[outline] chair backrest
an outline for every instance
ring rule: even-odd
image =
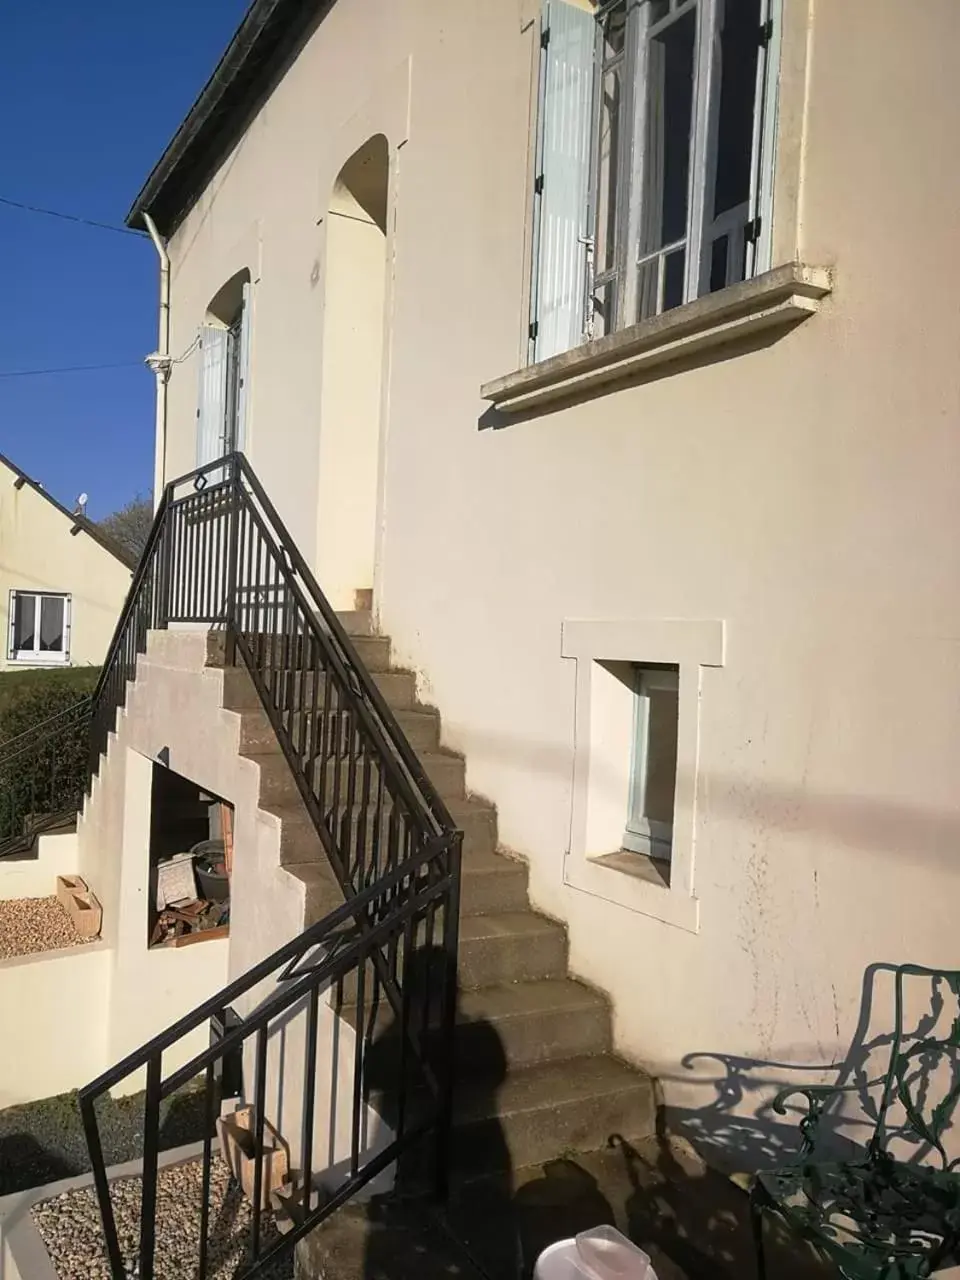
[[[916,1148],[914,1159],[936,1155],[945,1170],[960,1164],[960,1155],[951,1159],[945,1142],[960,1095],[960,971],[945,971],[907,964],[895,968],[895,1020],[889,1063],[884,1081],[875,1131],[869,1147],[872,1156],[888,1149],[892,1141]],[[908,1009],[906,983],[913,978],[929,982],[929,1006],[914,1017],[916,1005]]]

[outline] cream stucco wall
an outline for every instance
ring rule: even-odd
[[[280,865],[280,823],[275,816],[259,808],[259,765],[239,753],[240,715],[222,708],[222,671],[206,667],[207,637],[203,630],[173,630],[152,633],[94,786],[78,827],[80,872],[97,891],[104,908],[103,942],[111,949],[109,996],[105,1005],[105,1065],[113,1065],[305,929],[305,883]],[[152,769],[162,752],[169,768],[234,805],[234,858],[229,939],[205,940],[184,948],[147,948],[147,909]],[[354,1056],[353,1034],[323,998],[319,1007],[313,1166],[318,1171],[338,1166],[349,1152]],[[287,1140],[294,1165],[300,1158],[306,1013],[301,1004],[270,1024],[268,1047],[267,1118]],[[208,1045],[209,1028],[202,1026],[164,1052],[163,1069],[167,1075]],[[270,978],[235,1002],[238,1013],[247,1015],[277,992],[277,983]],[[369,1114],[363,1139],[373,1146],[383,1138],[378,1120]],[[114,1092],[132,1092],[144,1086],[144,1072],[132,1073]],[[253,1039],[247,1041],[246,1084],[252,1092],[254,1076]]]
[[[72,536],[70,519],[28,484],[15,488],[16,474],[0,464],[0,670],[19,669],[26,664],[9,660],[9,625],[10,591],[44,591],[71,596],[70,665],[99,665],[104,658],[131,581],[131,571],[84,531]]]
[[[427,0],[338,0],[172,240],[174,350],[186,349],[216,287],[243,265],[255,274],[250,457],[308,556],[316,556],[324,284],[329,230],[323,219],[336,173],[362,140],[382,131],[390,141],[389,263],[376,606],[399,656],[421,672],[424,695],[441,707],[449,744],[468,752],[468,785],[498,802],[503,841],[530,859],[533,901],[569,924],[573,969],[613,995],[618,1049],[657,1071],[676,1105],[706,1113],[727,1070],[702,1054],[802,1064],[842,1058],[855,1026],[865,967],[882,959],[957,964],[954,906],[960,873],[956,781],[960,774],[960,400],[956,367],[960,322],[955,293],[960,173],[952,153],[960,122],[952,58],[960,42],[960,8],[941,0],[907,11],[893,0],[860,7],[787,0],[775,236],[777,255],[834,269],[834,293],[795,331],[554,412],[482,431],[479,384],[516,368],[523,341],[535,4],[474,0],[438,14]],[[587,892],[570,883],[576,662],[560,654],[564,620],[712,620],[725,626],[724,665],[701,668],[693,869],[698,932],[624,905],[621,891]],[[172,376],[169,474],[192,466],[196,373],[187,362]]]

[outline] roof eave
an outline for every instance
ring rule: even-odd
[[[216,68],[146,180],[126,216],[126,225],[133,229],[144,228],[143,213],[150,213],[162,235],[171,236],[244,130],[278,67],[282,65],[315,16],[331,7],[335,0],[254,0]]]

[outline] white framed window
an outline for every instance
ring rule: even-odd
[[[779,0],[543,0],[536,160],[529,359],[538,361],[769,269],[779,36]]]
[[[656,858],[670,859],[672,845],[677,763],[679,702],[679,667],[659,665],[634,667],[633,732],[631,755],[629,808],[623,840],[623,849]]]
[[[633,619],[568,619],[563,622],[561,653],[576,662],[574,712],[572,729],[573,763],[569,846],[564,862],[564,881],[569,887],[694,933],[699,930],[699,900],[694,889],[700,738],[701,689],[708,669],[725,665],[725,626],[722,620]]]
[[[244,450],[248,412],[250,345],[250,311],[251,283],[237,277],[221,290],[208,312],[208,322],[201,327],[199,334],[199,385],[197,419],[197,466],[202,466],[236,450]]]
[[[8,656],[10,660],[35,665],[69,662],[71,597],[67,594],[10,591]]]

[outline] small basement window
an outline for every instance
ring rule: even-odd
[[[36,665],[51,663],[67,663],[69,659],[70,613],[71,599],[70,595],[15,591],[10,592],[8,656],[10,660]]]
[[[149,946],[179,946],[228,935],[230,915],[230,886],[233,858],[234,806],[200,788],[196,783],[159,764],[154,764],[151,815]]]
[[[679,692],[679,668],[675,665],[658,664],[634,667],[634,707],[629,811],[623,839],[624,850],[662,859],[671,858],[677,767]]]

